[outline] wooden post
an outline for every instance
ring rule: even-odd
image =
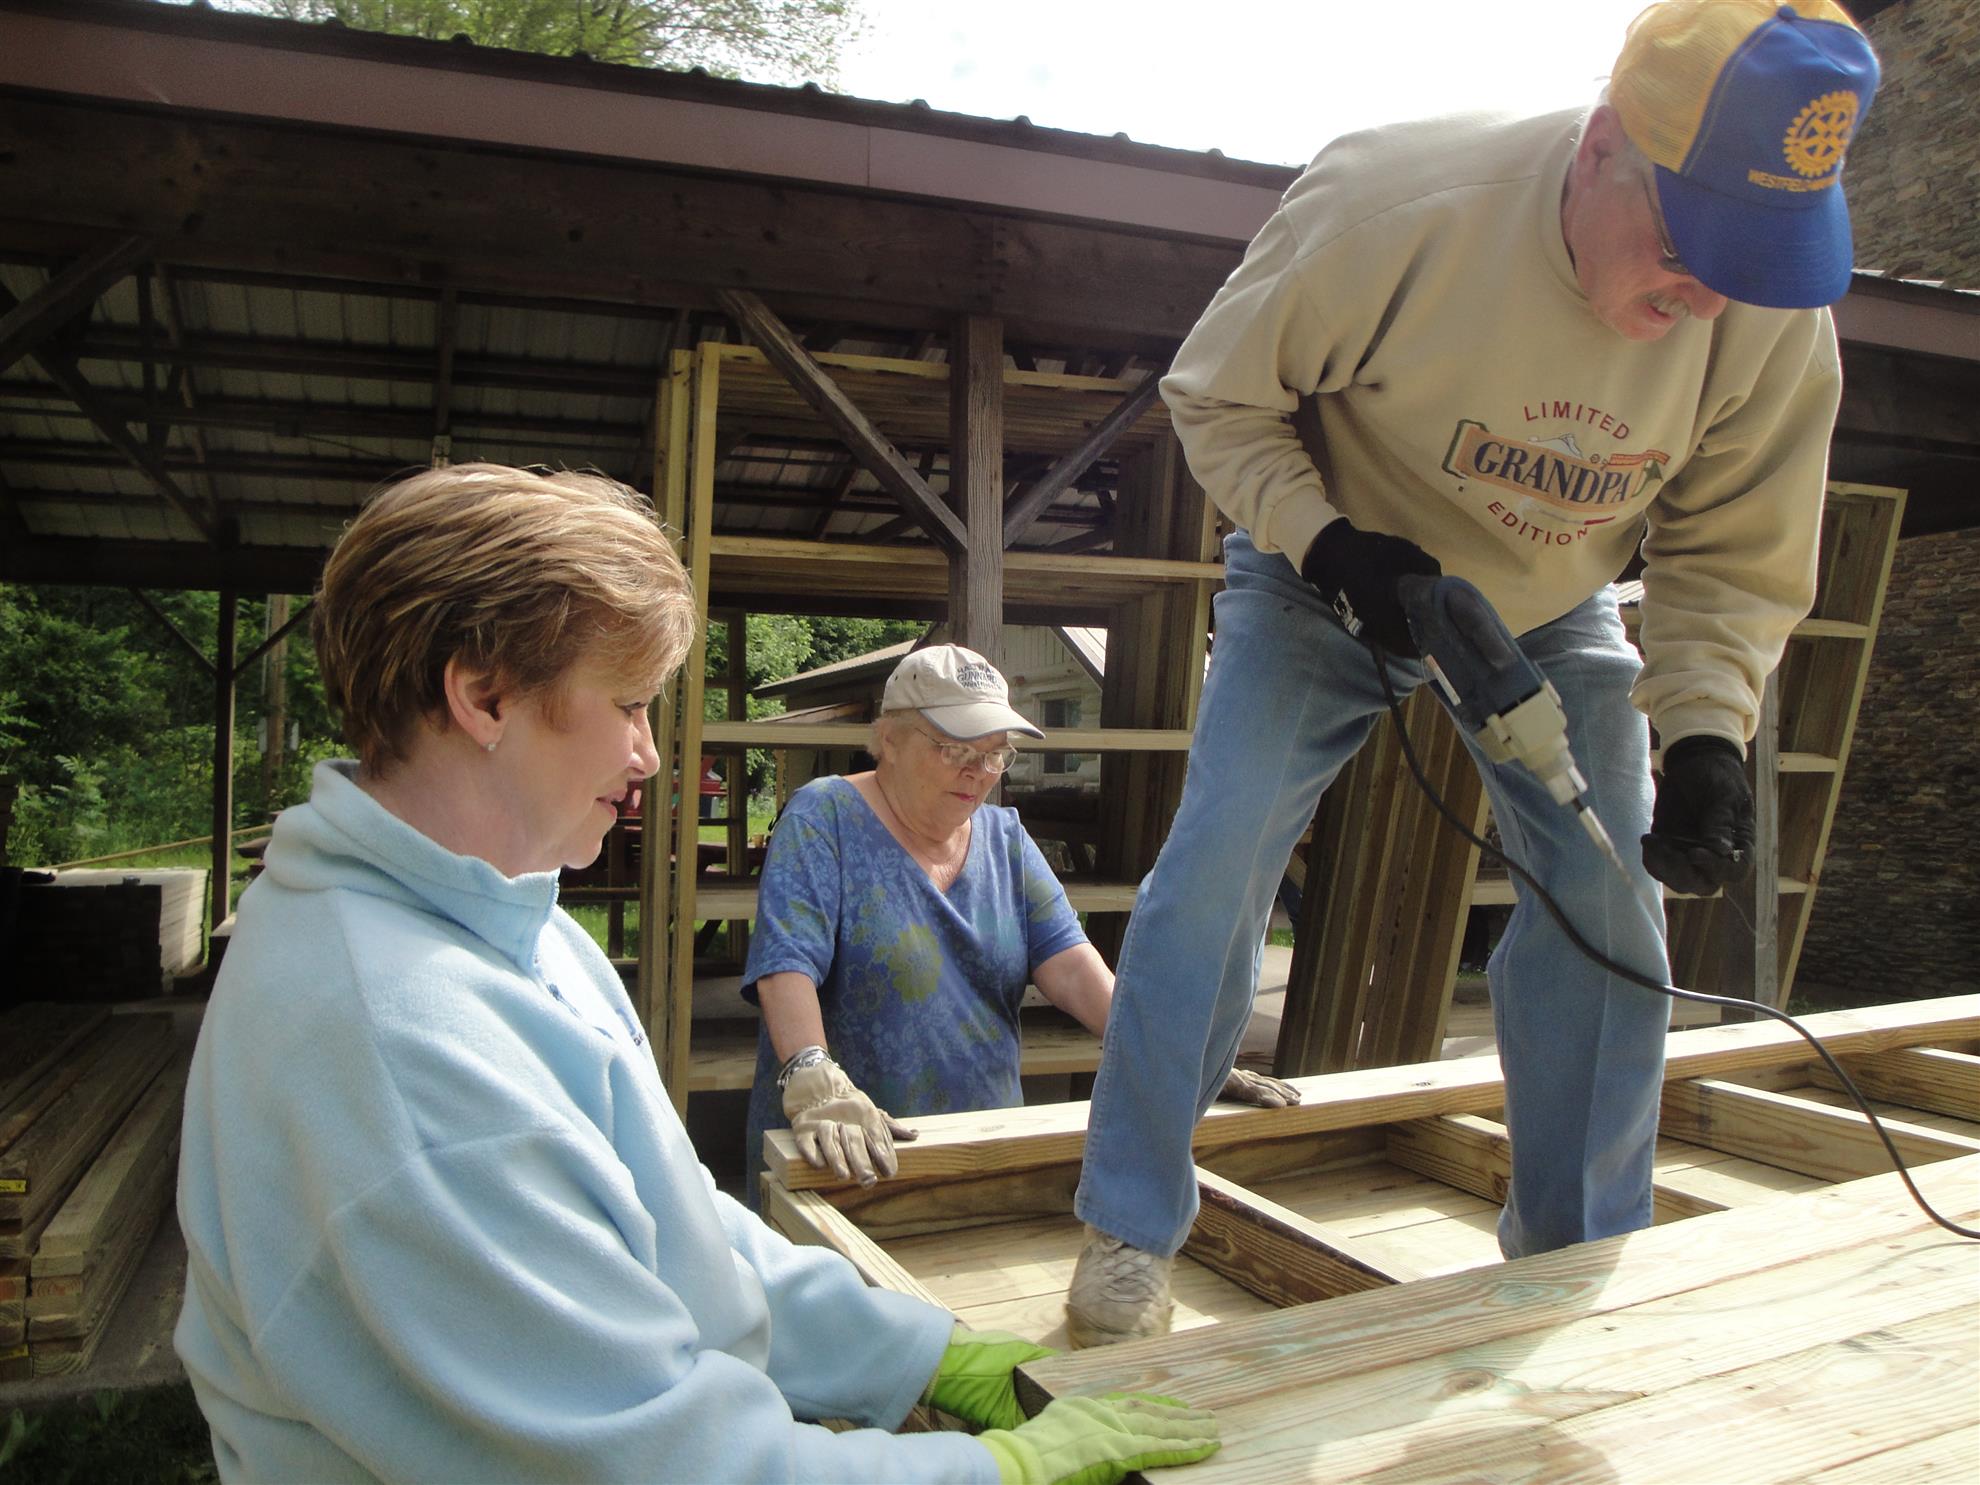
[[[1000,665],[1003,582],[1003,328],[999,319],[971,315],[957,322],[952,343],[950,378],[950,496],[968,534],[963,547],[950,553],[950,626],[952,639]]]
[[[1780,693],[1777,671],[1765,683],[1756,733],[1748,749],[1747,764],[1755,805],[1753,868],[1747,879],[1724,890],[1735,919],[1725,937],[1728,959],[1723,971],[1726,992],[1780,1008],[1784,998],[1780,972],[1778,879],[1780,862],[1778,745]],[[1740,1019],[1749,1019],[1751,1013],[1739,1012]]]
[[[286,726],[286,640],[275,639],[264,653],[263,711],[266,736],[262,762],[262,809],[272,813],[283,762]],[[267,600],[264,634],[270,637],[279,635],[289,619],[289,594],[269,594]]]
[[[671,918],[673,897],[671,800],[679,757],[676,744],[682,683],[677,677],[652,704],[653,729],[660,770],[643,788],[639,892],[639,951],[633,990],[634,1008],[649,1037],[649,1046],[664,1076],[667,1070],[663,1049],[672,962]],[[654,413],[654,465],[651,487],[657,510],[672,540],[681,541],[685,523],[692,352],[678,349],[670,353],[668,370],[657,384]]]
[[[212,755],[212,875],[210,883],[211,925],[217,928],[229,915],[232,811],[233,733],[236,687],[234,660],[237,600],[233,589],[219,591],[214,683],[214,731]]]
[[[748,811],[747,750],[738,746],[727,756],[726,788],[723,795],[726,826],[726,874],[734,878],[748,876]],[[725,679],[727,718],[734,723],[746,720],[748,612],[740,608],[730,611],[724,620],[728,631],[728,667]],[[749,926],[747,920],[739,919],[728,922],[728,951],[740,970],[747,959]]]

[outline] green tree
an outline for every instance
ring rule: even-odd
[[[18,788],[6,859],[21,865],[45,864],[204,835],[210,828],[213,684],[209,672],[128,592],[111,588],[0,587],[0,775],[16,779]],[[339,754],[306,635],[293,635],[285,662],[289,715],[301,734],[270,802],[263,799],[256,737],[265,665],[250,667],[237,690],[235,824],[246,823],[306,795],[308,768],[316,758]],[[217,598],[212,593],[162,593],[153,599],[183,635],[210,657],[217,629]],[[257,643],[264,621],[262,603],[241,603],[237,631],[242,652]]]
[[[763,685],[922,635],[927,626],[918,621],[765,614],[752,614],[749,620],[745,671],[748,692]],[[726,686],[730,638],[728,625],[719,622],[709,625],[703,711],[706,720],[719,720],[728,717]],[[766,750],[750,749],[748,755],[749,793],[762,792],[770,780],[770,760]],[[783,711],[782,704],[763,700],[749,694],[746,700],[746,716],[753,719]]]
[[[444,39],[463,35],[480,45],[556,55],[584,54],[599,61],[683,70],[698,66],[716,75],[770,82],[834,84],[843,46],[864,28],[858,0],[229,0],[228,8],[310,22],[335,21],[352,29]]]

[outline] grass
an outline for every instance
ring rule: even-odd
[[[89,1397],[29,1413],[17,1408],[0,1425],[0,1478],[47,1485],[205,1485],[218,1479],[208,1427],[187,1384],[124,1392],[104,1389]]]

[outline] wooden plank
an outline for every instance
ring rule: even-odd
[[[697,882],[695,911],[700,921],[730,921],[755,918],[760,887],[757,881],[737,882],[703,878]],[[1126,912],[1132,909],[1136,891],[1134,884],[1073,879],[1063,883],[1070,905],[1078,912]]]
[[[692,386],[692,406],[683,554],[701,611],[679,685],[677,750],[674,758],[681,800],[672,820],[672,909],[669,920],[671,959],[666,1003],[654,1050],[662,1076],[679,1112],[685,1113],[691,1062],[693,955],[698,824],[693,781],[699,778],[707,649],[708,580],[712,524],[714,473],[718,456],[716,420],[721,360],[705,352],[698,355]]]
[[[85,1369],[93,1358],[116,1310],[145,1254],[158,1219],[155,1215],[152,1224],[121,1250],[93,1298],[93,1307],[87,1327],[80,1335],[42,1336],[30,1319],[30,1352],[35,1376],[66,1375]]]
[[[1957,1399],[1953,1424],[1970,1420],[1976,1348],[1970,1310],[1980,1246],[1949,1242],[1916,1211],[1896,1177],[1883,1176],[1757,1209],[1726,1212],[1478,1270],[1105,1352],[1055,1357],[1020,1369],[1020,1393],[1033,1412],[1050,1395],[1151,1386],[1218,1410],[1226,1448],[1196,1469],[1205,1481],[1389,1478],[1435,1479],[1719,1479],[1695,1457],[1671,1467],[1670,1445],[1686,1402],[1713,1421],[1696,1447],[1724,1451],[1743,1436],[1728,1411],[1796,1410],[1796,1426],[1828,1435],[1806,1445],[1784,1443],[1783,1468],[1751,1473],[1743,1446],[1733,1478],[1790,1478],[1854,1455],[1820,1457],[1844,1433],[1885,1434],[1867,1415],[1883,1407],[1837,1407],[1848,1385],[1813,1385],[1812,1374],[1890,1346],[1883,1333],[1909,1337],[1888,1360],[1918,1360],[1919,1403],[1907,1404],[1885,1447],[1946,1430],[1945,1410]],[[1923,1172],[1928,1194],[1957,1217],[1972,1221],[1980,1160],[1968,1159]],[[1562,1426],[1580,1416],[1605,1445],[1562,1453]],[[1900,1365],[1873,1364],[1891,1383],[1900,1387]],[[1727,1324],[1727,1315],[1766,1316],[1767,1324]],[[1506,1447],[1536,1451],[1509,1460]],[[1738,1389],[1758,1384],[1742,1405]]]
[[[56,1036],[22,1048],[23,1056],[33,1058],[13,1084],[16,1091],[5,1105],[0,1105],[0,1151],[5,1151],[108,1050],[111,1044],[101,1031],[108,1012],[91,1011],[85,1020],[74,1022],[74,1034]],[[23,1194],[17,1178],[0,1171],[0,1195]]]
[[[634,987],[635,1010],[664,1079],[668,1071],[661,1052],[673,1003],[670,991],[673,967],[672,852],[641,851],[639,887],[641,938]],[[690,424],[694,358],[687,350],[676,350],[656,387],[654,417],[654,468],[651,486],[662,525],[677,543],[684,539],[690,458]],[[678,684],[655,698],[650,712],[661,778],[680,767],[676,741],[680,697]],[[671,828],[669,790],[655,782],[642,791],[642,840],[665,839]],[[698,625],[706,622],[706,596],[698,589]]]
[[[1304,1096],[1299,1107],[1261,1111],[1215,1103],[1197,1127],[1192,1142],[1198,1163],[1221,1146],[1437,1115],[1490,1112],[1503,1102],[1503,1083],[1495,1059],[1464,1059],[1391,1068],[1367,1069],[1293,1080]],[[942,1178],[1077,1161],[1083,1149],[1087,1104],[1073,1103],[932,1117],[920,1121],[921,1138],[899,1149],[902,1177]],[[1804,1018],[1804,1024],[1835,1051],[1874,1051],[1980,1034],[1980,996],[1957,997],[1824,1013]],[[1792,1031],[1771,1020],[1747,1025],[1720,1025],[1673,1032],[1667,1040],[1666,1069],[1669,1078],[1716,1076],[1805,1059],[1807,1045]],[[766,1162],[794,1190],[833,1184],[837,1178],[814,1170],[798,1156],[785,1131],[772,1131],[765,1140]]]
[[[699,1024],[694,1031],[689,1087],[691,1091],[746,1090],[754,1085],[759,1033],[754,1021],[713,1028]],[[1100,1059],[1100,1039],[1075,1023],[1026,1017],[1021,1025],[1020,1075],[1028,1078],[1096,1072]]]
[[[149,1177],[156,1170],[172,1171],[191,1052],[189,1048],[177,1053],[145,1090],[43,1232],[30,1269],[36,1279],[81,1273],[88,1256],[111,1244],[142,1199]]]
[[[1906,498],[1902,490],[1830,484],[1829,502],[1847,501],[1867,513],[1857,545],[1858,582],[1846,611],[1830,600],[1842,585],[1827,580],[1817,606],[1821,617],[1861,622],[1867,632],[1841,685],[1833,688],[1846,702],[1840,742],[1832,751],[1837,763],[1826,790],[1806,856],[1806,878],[1811,884],[1819,880],[1841,795],[1841,780],[1849,757],[1872,656],[1871,638],[1879,629]],[[1783,987],[1791,986],[1814,907],[1812,889],[1791,907],[1782,931],[1781,975]]]
[[[755,293],[734,289],[718,291],[723,308],[757,341],[761,350],[838,435],[877,482],[941,548],[955,553],[968,545],[968,529],[941,502],[891,442],[845,394],[768,306]]]
[[[5,1121],[21,1098],[76,1045],[102,1025],[109,1014],[104,1008],[48,1002],[29,1002],[15,1006],[0,1018],[0,1121]],[[0,1148],[5,1148],[17,1130],[10,1134],[6,1123],[0,1122]]]
[[[1004,541],[1001,537],[1004,483],[1004,352],[1002,323],[991,316],[963,315],[953,329],[950,351],[949,395],[950,502],[961,517],[962,543],[951,549],[949,563],[950,639],[999,664],[1002,659]]]
[[[1438,1226],[1450,1218],[1487,1214],[1496,1218],[1497,1206],[1473,1194],[1398,1166],[1377,1154],[1337,1168],[1260,1182],[1252,1189],[1301,1215],[1347,1237],[1366,1237],[1414,1226]]]
[[[1779,895],[1770,887],[1780,873],[1780,781],[1779,762],[1780,685],[1777,672],[1766,677],[1755,735],[1749,744],[1746,766],[1753,797],[1754,845],[1750,875],[1723,890],[1740,923],[1724,936],[1723,992],[1782,1009],[1787,989],[1779,971]],[[1727,1011],[1733,1016],[1758,1014],[1754,1012]]]
[[[813,1192],[792,1192],[771,1178],[760,1183],[765,1219],[797,1243],[831,1247],[852,1263],[868,1284],[939,1304],[935,1296],[834,1206]]]
[[[850,1185],[819,1194],[875,1239],[883,1241],[981,1226],[987,1213],[1005,1220],[1045,1217],[1062,1218],[1070,1214],[1081,1170],[1078,1162],[1061,1165],[1024,1169],[971,1179],[920,1181],[887,1180],[866,1188]]]
[[[86,1271],[32,1280],[27,1302],[28,1333],[31,1341],[79,1337],[104,1323],[163,1215],[171,1206],[177,1168],[173,1159],[157,1159],[137,1174],[130,1184],[124,1227],[91,1254]]]
[[[1293,1400],[1283,1397],[1219,1410],[1229,1456],[1210,1461],[1209,1479],[1287,1479],[1275,1465],[1298,1439],[1316,1444],[1309,1463],[1327,1479],[1390,1478],[1405,1468],[1414,1480],[1601,1479],[1798,1481],[1809,1469],[1912,1438],[1911,1428],[1960,1420],[1958,1389],[1975,1381],[1975,1328],[1960,1321],[1975,1270],[1974,1256],[1919,1251],[1929,1240],[1915,1235],[1893,1261],[1911,1282],[1900,1285],[1867,1254],[1831,1254],[1796,1267],[1743,1277],[1703,1296],[1683,1295],[1567,1322],[1547,1332],[1427,1356]],[[1920,1391],[1899,1407],[1901,1419],[1868,1419],[1910,1375]],[[1728,1312],[1777,1315],[1771,1324],[1726,1325]],[[1826,1304],[1798,1306],[1812,1285],[1824,1292]]]
[[[1385,1263],[1351,1237],[1329,1230],[1286,1207],[1199,1167],[1197,1173],[1201,1207],[1183,1249],[1191,1258],[1278,1307],[1297,1305],[1406,1282],[1422,1276],[1416,1271]]]
[[[1847,1180],[1890,1170],[1890,1157],[1863,1114],[1855,1110],[1828,1107],[1781,1093],[1710,1079],[1667,1081],[1663,1096],[1661,1128],[1670,1136],[1824,1179]],[[1885,1117],[1884,1127],[1908,1165],[1949,1159],[1980,1152],[1980,1138],[1966,1138],[1938,1133]]]
[[[1866,1097],[1980,1122],[1980,1055],[1932,1048],[1899,1048],[1879,1053],[1844,1057],[1838,1060]],[[1818,1064],[1809,1069],[1808,1078],[1818,1087],[1840,1089],[1842,1085],[1826,1067]]]
[[[1803,1485],[1921,1485],[1925,1482],[1942,1481],[1952,1485],[1967,1485],[1980,1477],[1980,1422],[1970,1422],[1942,1433],[1874,1452],[1806,1476]]]
[[[748,722],[707,722],[702,736],[708,745],[757,747],[862,748],[871,736],[869,723],[786,723],[767,718]],[[1108,752],[1188,751],[1191,735],[1183,729],[1111,728],[1054,730],[1049,739],[1041,741],[1020,734],[1013,737],[1011,745],[1034,751]]]
[[[35,1122],[0,1157],[0,1181],[20,1189],[0,1192],[0,1257],[25,1257],[27,1252],[10,1252],[23,1238],[23,1227],[52,1212],[60,1193],[71,1184],[171,1054],[170,1018],[160,1015],[117,1017],[105,1034],[109,1044],[83,1077],[49,1105]]]

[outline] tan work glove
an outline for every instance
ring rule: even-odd
[[[918,1133],[895,1120],[855,1086],[840,1067],[829,1058],[792,1073],[782,1092],[782,1107],[801,1155],[816,1168],[832,1170],[840,1179],[855,1179],[863,1186],[871,1186],[878,1177],[892,1177],[898,1169],[895,1140],[912,1141]]]
[[[1298,1090],[1285,1081],[1234,1067],[1219,1093],[1219,1099],[1264,1108],[1280,1108],[1298,1105],[1302,1100]]]

